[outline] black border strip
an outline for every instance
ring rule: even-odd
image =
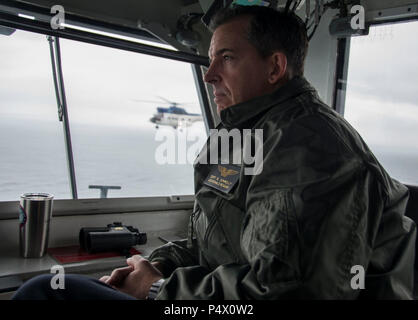
[[[205,123],[208,135],[209,137],[209,130],[215,128],[215,124],[211,110],[205,84],[203,78],[203,76],[201,68],[199,65],[194,64],[193,66],[192,64],[193,74],[195,78],[195,81],[198,86],[199,99],[202,107],[202,111],[203,113],[204,119],[206,119]]]
[[[332,103],[332,108],[340,114],[344,116],[345,104],[345,100],[346,88],[348,72],[348,64],[349,56],[347,56],[349,47],[349,40],[346,38],[338,39],[337,48],[337,55],[336,68],[334,80],[333,105]]]

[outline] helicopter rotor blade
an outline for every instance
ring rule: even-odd
[[[160,96],[157,97],[175,106],[184,105],[190,105],[194,104],[195,106],[196,102],[179,102],[171,101]]]
[[[160,96],[156,96],[160,99],[163,100],[168,103],[173,104],[178,104],[174,102]]]
[[[148,100],[136,99],[132,99],[132,101],[139,102],[149,103],[160,104],[169,104],[169,102],[164,102],[152,100]]]
[[[132,101],[139,102],[147,103],[164,104],[168,104],[173,106],[190,105],[196,105],[196,102],[177,102],[171,101],[162,97],[158,96],[159,100],[160,99],[164,101],[151,100],[135,99],[131,99]]]

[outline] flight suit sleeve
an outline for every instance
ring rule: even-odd
[[[196,253],[196,248],[189,248],[187,245],[187,240],[181,240],[177,241],[170,242],[156,249],[152,252],[148,258],[152,262],[160,262],[160,270],[163,274],[165,278],[169,277],[176,268],[190,266],[198,264]]]
[[[367,270],[378,238],[385,205],[384,192],[381,182],[371,168],[339,139],[325,124],[302,121],[270,135],[264,144],[264,154],[263,170],[260,174],[252,177],[248,190],[245,216],[241,234],[241,248],[249,263],[242,265],[235,264],[221,265],[212,272],[201,266],[195,266],[176,269],[163,285],[156,299],[351,299],[358,298],[362,290],[353,271],[355,266]],[[406,240],[410,231],[404,223],[387,229],[386,241],[391,241],[391,234]],[[410,285],[400,283],[409,279],[387,276],[391,280],[399,282],[395,286],[409,291]],[[412,254],[408,249],[397,253],[402,256]],[[400,212],[387,213],[402,216]],[[400,194],[401,202],[406,198]]]
[[[153,251],[148,258],[150,262],[158,262],[160,271],[162,272],[165,278],[169,277],[176,268],[189,266],[198,265],[199,261],[198,256],[198,250],[197,246],[195,242],[187,239],[169,242]],[[193,216],[192,212],[189,223],[189,232],[192,225],[191,220]],[[193,210],[194,213],[197,210],[196,203]],[[190,234],[187,238],[191,238]]]
[[[406,209],[407,201],[409,194],[407,188],[395,180],[390,180],[385,211],[382,216],[380,227],[374,243],[374,248],[368,268],[365,283],[366,290],[362,290],[359,298],[368,299],[414,299],[413,295],[414,289],[414,276],[415,248],[417,228],[415,222],[402,214]]]

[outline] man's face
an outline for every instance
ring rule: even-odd
[[[218,114],[222,110],[231,106],[265,94],[271,91],[271,85],[268,81],[269,71],[269,59],[262,59],[256,48],[246,39],[250,18],[245,16],[238,18],[220,26],[214,32],[211,41],[209,51],[209,57],[211,61],[210,67],[205,75],[204,80],[213,85],[214,100],[217,105]]]

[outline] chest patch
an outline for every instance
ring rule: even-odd
[[[219,164],[217,165],[213,165],[211,170],[209,174],[203,183],[208,186],[212,187],[226,194],[229,193],[238,181],[240,176],[240,166],[227,164]]]

